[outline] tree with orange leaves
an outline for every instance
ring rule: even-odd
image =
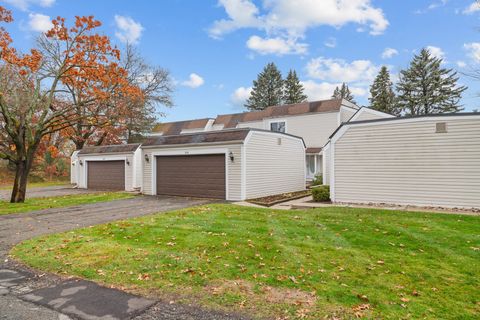
[[[5,28],[0,27],[0,158],[6,159],[15,164],[16,170],[11,202],[21,202],[25,201],[27,178],[33,163],[34,158],[43,137],[67,128],[77,119],[83,118],[88,119],[89,115],[78,111],[80,106],[87,105],[93,108],[105,108],[126,95],[132,99],[143,99],[141,89],[129,82],[127,71],[119,66],[120,52],[110,44],[109,37],[95,33],[102,23],[90,17],[77,17],[73,26],[67,27],[62,17],[52,20],[53,26],[39,41],[40,50],[33,48],[29,54],[18,53],[12,45],[12,40]],[[13,21],[11,12],[0,6],[0,22],[7,23]],[[79,92],[73,101],[69,91]]]

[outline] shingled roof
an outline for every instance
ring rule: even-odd
[[[274,106],[269,107],[261,111],[256,111],[233,114],[218,115],[213,125],[218,125],[223,124],[225,128],[234,128],[240,122],[258,121],[267,118],[286,116],[298,115],[310,113],[329,112],[338,111],[342,105],[342,99],[337,99],[333,100],[327,100],[294,104]]]
[[[142,145],[143,147],[152,146],[166,145],[189,144],[207,143],[224,142],[243,141],[246,137],[251,129],[247,128],[240,128],[242,129],[225,130],[215,131],[211,131],[187,134],[173,135],[168,136],[164,135],[160,136],[153,136],[147,139]]]
[[[338,111],[342,105],[342,99],[333,99],[331,100],[326,100],[285,105],[273,106],[269,107],[264,110],[247,112],[232,114],[218,115],[214,121],[214,125],[223,125],[223,129],[235,128],[239,122],[259,121],[265,118],[270,118],[286,116],[306,114],[308,113],[331,112]],[[206,118],[204,119],[200,119],[165,123],[159,124],[153,129],[153,133],[161,133],[164,135],[174,135],[181,134],[182,130],[187,129],[197,129],[204,128],[211,119]]]
[[[98,146],[87,146],[83,148],[83,149],[79,151],[78,155],[93,154],[98,154],[119,153],[124,153],[133,152],[137,150],[140,145],[141,144],[124,144],[120,145],[116,145]]]
[[[153,128],[152,132],[160,132],[166,135],[175,135],[180,134],[182,130],[187,129],[197,129],[204,128],[207,124],[210,119],[208,117],[203,119],[199,119],[183,121],[163,123],[158,124]]]

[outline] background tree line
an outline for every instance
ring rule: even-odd
[[[369,107],[373,109],[398,116],[403,115],[418,115],[457,112],[464,110],[460,104],[462,94],[468,87],[458,85],[458,76],[454,70],[442,67],[443,59],[434,56],[426,49],[422,49],[420,53],[414,56],[408,68],[400,71],[398,82],[394,85],[387,67],[383,65],[370,88]],[[253,82],[253,86],[251,94],[245,105],[248,110],[262,110],[269,106],[304,102],[307,98],[302,84],[299,80],[295,71],[291,70],[284,81],[280,72],[274,63],[269,63]],[[333,99],[345,99],[356,104],[354,97],[346,83],[340,85],[336,87],[332,95]]]
[[[38,159],[42,159],[46,171],[58,170],[59,166],[54,161],[62,151],[65,157],[65,141],[79,150],[86,144],[95,145],[132,141],[134,137],[150,130],[156,120],[157,105],[171,106],[172,83],[168,71],[148,64],[132,47],[127,45],[122,56],[121,50],[111,44],[109,37],[98,33],[101,23],[92,16],[77,17],[72,25],[67,25],[66,19],[59,17],[52,21],[53,27],[37,39],[36,46],[28,53],[20,53],[14,47],[12,38],[4,27],[0,25],[0,159],[7,160],[15,172],[11,202],[23,202],[25,198],[27,179]],[[13,21],[12,13],[0,5],[0,23],[8,24]]]

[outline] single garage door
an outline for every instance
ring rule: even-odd
[[[119,161],[88,161],[88,171],[87,180],[88,188],[94,189],[111,190],[125,190],[125,161],[121,160]]]
[[[211,155],[173,156],[160,156],[156,158],[156,176],[157,194],[162,195],[171,195],[225,199],[225,154],[213,154]]]

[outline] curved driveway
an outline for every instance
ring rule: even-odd
[[[27,319],[43,320],[91,319],[163,319],[240,319],[239,315],[231,315],[203,310],[195,307],[158,302],[150,308],[146,309],[152,302],[142,298],[129,295],[121,291],[101,287],[89,282],[72,283],[72,280],[64,279],[49,275],[39,276],[8,260],[8,252],[12,246],[24,240],[41,235],[66,231],[82,227],[159,212],[163,212],[208,203],[209,200],[159,196],[139,196],[129,199],[63,208],[48,209],[34,212],[0,216],[0,320]],[[80,292],[77,298],[73,295],[68,297],[68,309],[57,302],[65,299],[64,292],[88,287],[90,294]],[[69,188],[51,187],[43,190],[37,189],[36,193],[49,195],[53,192],[61,192],[77,193],[82,191]],[[100,300],[102,295],[108,297],[102,307],[92,311],[92,298]],[[108,311],[107,305],[112,306]]]

